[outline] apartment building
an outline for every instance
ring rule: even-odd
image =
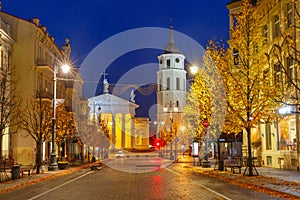
[[[24,109],[28,100],[40,97],[37,91],[44,90],[42,100],[52,102],[54,89],[53,88],[54,66],[59,65],[65,61],[70,61],[70,56],[71,48],[68,38],[60,49],[59,48],[45,26],[40,24],[39,19],[35,18],[29,20],[25,20],[7,13],[1,11],[0,14],[1,27],[0,31],[3,42],[1,48],[1,64],[5,64],[9,62],[9,65],[14,67],[13,79],[17,80],[16,87],[22,100],[20,110]],[[3,139],[3,155],[7,158],[12,158],[16,164],[31,165],[35,163],[35,154],[36,156],[35,142],[24,130],[20,129],[14,134],[8,134]],[[75,113],[80,109],[80,105],[85,102],[81,92],[83,81],[76,70],[72,70],[72,76],[68,76],[69,81],[62,81],[58,80],[56,89],[57,99],[64,99],[67,112],[73,113],[76,118],[80,117]],[[66,148],[65,152],[69,154],[75,154],[80,152],[81,148],[77,143],[70,143]],[[43,160],[47,160],[50,154],[52,145],[50,139],[43,144]],[[77,80],[77,88],[73,89],[73,82]],[[13,132],[16,130],[7,130]],[[56,148],[57,151],[62,148]],[[58,77],[61,74],[57,73]]]
[[[266,55],[270,56],[270,64],[265,67],[271,74],[274,87],[278,87],[282,91],[281,106],[276,111],[280,116],[272,122],[262,122],[255,127],[257,139],[260,144],[256,149],[257,151],[255,156],[260,156],[262,165],[276,168],[295,169],[299,170],[299,135],[300,130],[299,121],[299,80],[298,59],[300,47],[299,46],[299,33],[297,29],[299,25],[299,18],[298,14],[300,6],[300,2],[292,0],[258,0],[256,1],[250,1],[257,7],[256,14],[260,17],[261,23],[261,33],[265,38],[265,42],[267,49]],[[241,4],[242,0],[232,0],[227,5],[229,12],[230,30],[235,26],[235,15],[240,12]]]

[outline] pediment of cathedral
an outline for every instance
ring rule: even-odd
[[[88,100],[88,104],[91,109],[92,112],[96,112],[98,111],[99,105],[102,113],[110,113],[114,114],[119,113],[128,114],[126,113],[135,114],[135,109],[139,107],[139,105],[116,96],[108,93],[106,93],[91,98]]]

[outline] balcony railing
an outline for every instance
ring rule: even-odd
[[[42,58],[37,58],[36,63],[38,66],[53,66],[53,61],[48,59]]]
[[[53,93],[49,92],[43,92],[42,94],[38,91],[36,91],[36,98],[41,98],[45,99],[43,98],[52,99],[53,97]]]

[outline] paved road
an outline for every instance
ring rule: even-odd
[[[99,170],[93,171],[89,169],[85,169],[63,176],[48,180],[15,190],[12,192],[0,195],[0,199],[19,200],[27,199],[34,200],[53,199],[57,200],[62,199],[67,200],[86,199],[84,200],[95,199],[115,200],[121,199],[127,200],[169,199],[229,199],[272,199],[270,196],[237,187],[212,178],[204,178],[198,173],[194,172],[184,165],[178,164],[174,164],[166,168],[146,173],[130,173],[117,170],[106,166]]]

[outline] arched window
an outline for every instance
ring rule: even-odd
[[[170,78],[168,76],[167,81],[167,89],[165,90],[170,90]]]
[[[167,68],[170,68],[171,64],[171,60],[169,59],[167,59]]]
[[[180,90],[180,78],[178,76],[176,79],[176,90]]]

